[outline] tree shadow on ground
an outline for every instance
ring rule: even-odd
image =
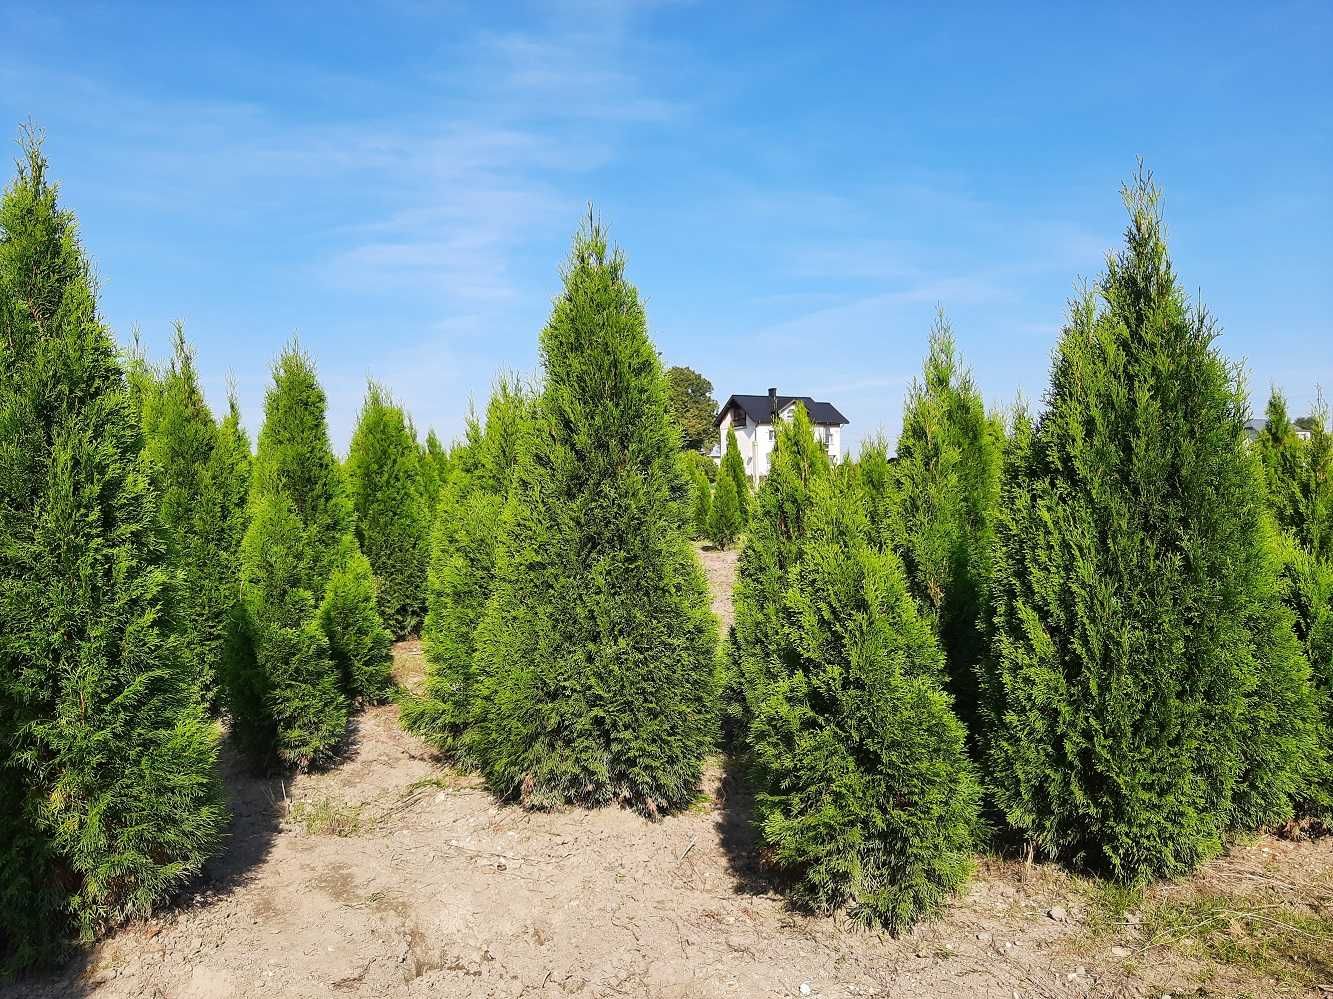
[[[786,878],[770,864],[766,863],[755,824],[755,787],[741,754],[728,754],[723,759],[723,770],[718,789],[719,806],[715,824],[736,894],[755,896],[779,896],[784,894]]]
[[[287,789],[292,781],[289,774],[256,774],[252,764],[241,755],[230,739],[223,739],[219,763],[231,818],[220,851],[204,865],[203,871],[153,914],[152,920],[170,919],[175,912],[209,905],[247,884],[271,851],[287,808]],[[71,999],[91,995],[110,977],[110,970],[99,966],[97,945],[75,949],[64,962],[54,967],[29,972],[10,982],[0,983],[0,999]],[[333,765],[347,759],[355,749],[355,729],[351,730],[347,749]],[[139,932],[132,923],[107,936]]]

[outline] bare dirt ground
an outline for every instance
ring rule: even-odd
[[[1187,916],[1176,937],[1157,909],[1174,891],[1193,899],[1226,888],[1231,905],[1215,918],[1236,922],[1235,898],[1252,898],[1259,919],[1276,917],[1272,904],[1298,904],[1316,914],[1333,903],[1333,845],[1262,838],[1233,850],[1201,876],[1198,887],[1169,885],[1161,896],[1122,898],[1049,866],[983,857],[972,888],[941,917],[898,939],[850,928],[842,919],[793,913],[757,864],[748,826],[748,796],[720,758],[712,764],[697,807],[654,823],[618,808],[533,815],[497,802],[472,779],[440,768],[426,747],[400,729],[394,705],[363,713],[346,757],[337,768],[291,781],[255,779],[233,765],[230,776],[235,818],[229,846],[192,891],[153,921],[126,927],[61,972],[0,988],[3,999],[73,996],[220,999],[224,997],[775,996],[1007,999],[1026,997],[1322,994],[1315,979],[1283,983],[1219,961],[1213,951],[1181,946],[1199,936]],[[421,677],[420,644],[406,641],[395,650],[399,676],[410,686]],[[711,579],[725,601],[735,553],[704,552]]]

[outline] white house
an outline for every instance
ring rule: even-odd
[[[747,474],[756,486],[768,473],[771,454],[775,445],[775,420],[789,416],[798,401],[803,404],[811,420],[816,438],[827,448],[834,463],[841,461],[841,428],[849,422],[831,403],[815,401],[811,397],[778,395],[776,388],[770,388],[767,395],[750,395],[734,394],[723,404],[714,422],[719,431],[719,445],[711,454],[719,463],[725,450],[729,430],[734,429]]]

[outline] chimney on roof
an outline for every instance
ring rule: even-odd
[[[770,407],[770,416],[775,419],[778,413],[777,392],[776,386],[768,388],[768,395]]]

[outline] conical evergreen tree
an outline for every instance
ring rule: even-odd
[[[739,519],[742,526],[748,523],[750,514],[751,500],[750,482],[745,470],[734,429],[729,428],[726,448],[719,471],[719,476],[731,478],[734,483]]]
[[[71,213],[59,207],[37,136],[27,133],[17,177],[0,198],[0,573],[0,957],[0,972],[53,956],[73,937],[85,940],[126,919],[143,916],[198,871],[220,842],[226,816],[217,768],[217,734],[205,717],[166,621],[168,558],[142,453],[142,438],[113,340],[97,314],[93,279]]]
[[[739,536],[743,524],[740,497],[735,477],[724,469],[719,479],[715,494],[710,505],[708,516],[708,535],[713,544],[719,548],[725,549],[733,545]]]
[[[797,404],[790,419],[778,423],[769,473],[756,495],[755,511],[740,556],[734,597],[735,621],[731,637],[724,707],[729,731],[746,733],[758,702],[765,697],[769,677],[788,672],[784,658],[790,646],[783,609],[787,584],[805,537],[814,483],[831,475],[832,467],[826,450],[816,441],[805,406]]]
[[[1269,505],[1281,529],[1288,531],[1299,531],[1306,520],[1302,492],[1308,481],[1305,469],[1305,449],[1288,414],[1285,398],[1275,386],[1267,403],[1265,425],[1256,438],[1256,450],[1263,467]]]
[[[998,507],[1004,436],[1002,426],[987,415],[982,397],[971,376],[960,364],[952,331],[941,312],[933,326],[922,380],[913,383],[908,394],[894,468],[898,501],[898,543],[913,595],[939,636],[948,664],[949,686],[962,719],[971,728],[976,727],[976,669],[985,646],[986,589]]]
[[[340,686],[341,675],[316,615],[316,593],[310,589],[317,574],[317,555],[304,543],[307,533],[291,502],[283,493],[256,493],[250,500],[250,520],[241,551],[241,613],[229,649],[228,692],[234,738],[250,757],[262,763],[274,759],[287,766],[309,766],[326,762],[334,755],[345,734],[348,716],[347,700]]]
[[[448,453],[432,428],[428,433],[425,443],[421,446],[420,459],[423,493],[425,494],[427,511],[433,513],[439,498],[439,491],[447,477],[448,469]]]
[[[280,354],[265,405],[265,417],[254,462],[249,505],[250,520],[241,551],[242,616],[229,643],[229,694],[235,731],[250,754],[261,762],[273,758],[289,765],[303,766],[326,760],[335,752],[345,730],[348,699],[376,700],[384,697],[390,640],[379,618],[373,576],[368,575],[354,533],[355,517],[327,432],[324,395],[308,356],[293,345]]]
[[[689,471],[692,489],[691,510],[691,525],[694,537],[698,539],[708,539],[712,501],[712,488],[705,474],[696,464],[691,461]],[[684,455],[696,454],[697,452],[684,451]]]
[[[1312,416],[1309,441],[1301,441],[1287,415],[1285,401],[1275,388],[1268,404],[1266,425],[1256,441],[1256,450],[1264,467],[1270,509],[1285,535],[1282,545],[1284,566],[1282,584],[1284,599],[1296,617],[1296,634],[1311,665],[1316,694],[1322,712],[1323,759],[1302,807],[1327,815],[1333,811],[1333,436],[1328,431],[1328,410],[1321,397]]]
[[[418,445],[403,412],[374,381],[369,386],[344,467],[354,509],[360,546],[372,569],[378,585],[380,615],[391,633],[399,639],[419,631],[424,617],[427,547],[430,519]]]
[[[477,634],[478,716],[469,740],[491,787],[536,808],[567,801],[594,805],[616,799],[654,813],[691,802],[716,731],[714,659],[717,639],[703,574],[685,535],[685,492],[676,453],[680,437],[669,416],[666,384],[637,292],[625,278],[623,256],[609,249],[601,225],[591,219],[576,238],[561,293],[541,337],[544,382],[531,432],[522,439],[499,547],[496,588]]]
[[[978,821],[980,789],[964,746],[965,734],[943,690],[944,660],[932,629],[917,613],[896,553],[873,546],[860,487],[852,475],[815,479],[803,537],[781,609],[788,643],[778,657],[783,669],[769,677],[749,734],[760,785],[756,811],[763,839],[777,862],[795,873],[795,894],[822,910],[847,905],[854,919],[900,931],[933,910],[967,880]]]
[[[515,452],[532,416],[533,394],[515,377],[500,376],[487,409],[485,429],[473,414],[469,416],[465,441],[454,454],[435,517],[428,582],[428,612],[423,641],[427,663],[425,696],[403,702],[404,724],[462,765],[474,764],[461,741],[472,714],[474,636],[494,586],[499,527],[515,464]]]
[[[996,637],[986,673],[989,761],[994,799],[1008,819],[1045,852],[1101,869],[1127,881],[1183,873],[1217,851],[1227,828],[1284,820],[1307,763],[1318,755],[1307,664],[1293,643],[1290,618],[1276,600],[1274,551],[1264,525],[1258,466],[1240,444],[1246,407],[1238,376],[1216,352],[1212,319],[1188,304],[1167,260],[1156,188],[1143,175],[1125,194],[1131,218],[1125,248],[1095,290],[1075,303],[1055,356],[1046,410],[1027,449],[1007,469],[995,571]]]
[[[173,619],[190,675],[196,679],[204,703],[213,708],[219,707],[221,666],[230,622],[238,600],[239,551],[246,524],[245,506],[250,464],[249,446],[233,401],[227,420],[217,425],[200,389],[193,353],[177,323],[172,360],[159,376],[144,382],[140,404],[145,444],[144,453],[160,499],[159,511],[167,535],[175,598]]]
[[[862,443],[855,470],[862,489],[871,542],[880,550],[895,546],[902,533],[899,521],[895,476],[887,442],[882,436],[870,437]]]
[[[367,557],[357,548],[353,539],[348,535],[344,540],[345,552],[330,575],[318,613],[318,621],[326,637],[344,692],[353,700],[378,704],[389,698],[393,685],[390,666],[392,659],[392,636],[383,625],[378,611],[379,597],[378,580]]]

